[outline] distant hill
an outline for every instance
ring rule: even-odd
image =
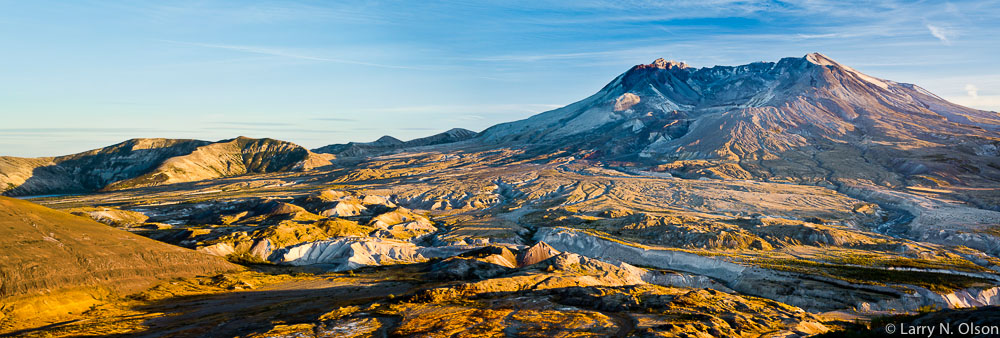
[[[168,159],[149,172],[138,177],[109,184],[106,189],[113,190],[136,187],[195,181],[223,177],[236,176],[251,173],[259,173],[306,170],[330,164],[331,156],[313,153],[298,145],[288,142],[270,139],[254,139],[241,137],[235,139],[222,141],[202,146],[189,154]]]
[[[390,136],[384,136],[373,142],[352,142],[345,144],[334,144],[314,149],[313,152],[320,153],[332,154],[338,157],[357,157],[376,156],[399,150],[416,147],[436,145],[458,142],[470,139],[476,136],[476,132],[470,130],[459,128],[454,128],[444,132],[426,137],[414,139],[405,142]]]
[[[133,139],[111,146],[67,156],[36,158],[0,157],[0,190],[10,196],[45,194],[90,192],[104,189],[111,190],[193,181],[254,173],[305,170],[329,164],[331,156],[313,153],[300,146],[281,140],[240,138],[213,142],[194,140],[162,139]]]
[[[62,314],[82,311],[110,296],[120,296],[145,289],[164,279],[216,273],[240,268],[221,258],[170,245],[113,228],[87,218],[58,211],[25,201],[0,196],[0,292],[0,323],[21,320],[35,320],[45,318],[56,318]]]

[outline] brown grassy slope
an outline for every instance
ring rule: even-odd
[[[42,317],[53,317],[83,310],[109,295],[125,295],[151,286],[161,279],[191,276],[238,269],[239,267],[220,258],[169,245],[113,228],[86,218],[54,210],[22,200],[0,197],[0,323],[25,318],[45,321]]]

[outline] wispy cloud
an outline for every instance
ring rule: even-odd
[[[965,87],[964,87],[969,97],[976,99],[979,97],[978,93],[978,89],[975,85],[971,84],[966,84]]]
[[[260,122],[238,121],[224,121],[220,122],[211,122],[215,125],[228,126],[233,126],[237,127],[244,126],[254,127],[265,126],[293,126],[294,124],[283,122]]]
[[[950,39],[954,37],[955,34],[952,30],[930,24],[925,24],[926,27],[934,37],[942,41],[946,45],[951,45]]]
[[[350,118],[339,118],[328,117],[324,118],[314,118],[311,120],[322,121],[343,122],[356,122],[360,121],[358,119]]]
[[[595,52],[565,53],[539,54],[507,55],[491,56],[471,59],[474,61],[508,61],[529,62],[551,60],[562,60],[588,58],[606,56],[617,53],[617,51],[597,51]]]
[[[13,133],[33,134],[34,133],[104,133],[111,134],[130,133],[134,133],[138,132],[143,133],[147,132],[170,131],[173,130],[150,128],[72,128],[68,127],[66,128],[0,128],[0,134]]]
[[[270,3],[250,2],[176,1],[167,3],[104,3],[98,4],[106,9],[111,10],[128,11],[142,16],[146,19],[166,24],[193,19],[206,19],[213,23],[228,24],[273,24],[293,22],[305,22],[323,20],[336,20],[340,22],[361,23],[376,23],[386,21],[376,13],[365,10],[365,6],[346,2],[338,3],[330,2],[319,5],[313,5],[288,1]]]
[[[326,134],[342,132],[345,130],[333,129],[313,129],[293,127],[272,128],[262,127],[205,127],[199,129],[206,131],[220,131],[218,130],[241,132],[259,132],[272,133],[266,135],[273,135],[273,133],[299,133]]]
[[[293,50],[271,47],[219,44],[165,40],[162,41],[177,44],[195,46],[207,48],[227,50],[254,54],[313,61],[329,62],[383,68],[398,69],[421,70],[432,70],[428,67],[422,67],[402,65],[396,65],[376,63],[329,57],[312,55]]]
[[[466,105],[436,105],[402,106],[364,109],[365,112],[382,113],[443,113],[447,114],[454,113],[476,113],[480,114],[499,113],[510,113],[539,112],[553,109],[563,106],[558,104],[470,104]]]

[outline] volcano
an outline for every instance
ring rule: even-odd
[[[900,83],[867,75],[817,52],[796,58],[784,58],[776,62],[758,62],[745,65],[693,68],[684,63],[658,59],[652,63],[634,66],[593,95],[578,102],[524,119],[492,126],[475,138],[482,144],[524,145],[538,152],[567,151],[586,158],[642,163],[677,176],[759,180],[840,186],[844,184],[871,184],[892,188],[916,185],[934,188],[960,186],[996,186],[1000,179],[1000,114],[961,106],[947,101],[914,84]],[[979,206],[996,205],[994,198],[985,195],[970,199]]]

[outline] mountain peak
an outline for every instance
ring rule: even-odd
[[[401,144],[404,142],[394,137],[388,135],[384,135],[372,143],[379,144]]]
[[[822,54],[817,52],[813,52],[806,55],[804,57],[807,61],[817,65],[828,66],[842,66],[832,59]]]
[[[486,142],[510,142],[557,145],[562,149],[589,149],[609,160],[647,158],[665,161],[713,158],[727,160],[774,158],[783,152],[817,141],[809,135],[824,135],[846,143],[857,142],[866,132],[883,127],[886,139],[910,137],[917,139],[926,134],[909,136],[918,133],[964,130],[972,134],[979,133],[969,128],[1000,129],[999,124],[977,121],[1000,121],[995,115],[955,105],[916,89],[864,74],[819,53],[812,53],[802,56],[736,66],[717,66],[692,69],[681,63],[659,59],[651,64],[635,66],[617,77],[592,96],[564,107],[539,114],[524,120],[493,126],[482,132],[476,139]]]
[[[851,67],[841,64],[826,56],[817,52],[816,52],[805,55],[804,58],[806,61],[816,65],[830,67],[838,69],[845,73],[851,74],[855,77],[860,80],[879,87],[883,89],[888,89],[891,81],[887,81],[864,74]]]
[[[477,134],[476,132],[463,128],[453,128],[448,130],[441,134],[452,136],[455,137],[466,137],[471,136]]]
[[[654,68],[665,69],[678,68],[682,69],[690,67],[685,63],[672,60],[666,60],[662,58],[658,58],[649,64],[638,65],[639,68]]]

